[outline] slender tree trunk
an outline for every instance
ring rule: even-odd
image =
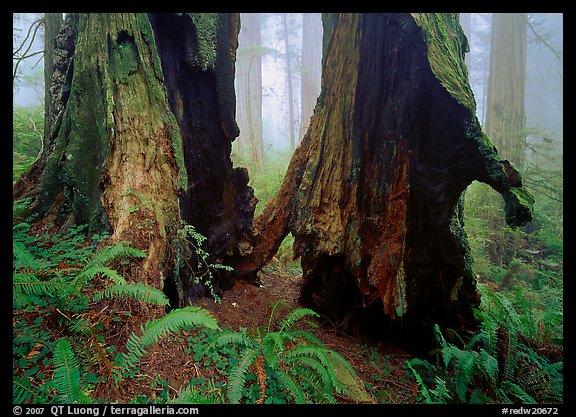
[[[262,167],[264,154],[262,123],[262,84],[260,18],[259,13],[240,13],[242,27],[239,34],[239,45],[237,65],[236,87],[237,97],[237,118],[240,130],[240,134],[236,141],[238,152],[249,159],[259,171]]]
[[[285,235],[291,232],[295,237],[295,252],[301,259],[304,279],[300,301],[337,322],[351,321],[367,332],[377,334],[402,329],[421,342],[434,323],[457,328],[474,325],[473,310],[479,303],[469,248],[463,226],[463,192],[474,179],[485,182],[501,193],[505,201],[507,222],[514,227],[531,219],[531,195],[522,188],[518,173],[506,162],[499,159],[495,149],[481,129],[475,114],[475,103],[464,65],[464,37],[455,14],[392,14],[342,14],[323,17],[326,40],[321,94],[308,131],[293,157],[279,192],[255,221],[251,254],[235,263],[237,274],[252,277],[274,254]]]
[[[520,169],[524,169],[526,148],[525,91],[527,39],[527,13],[494,13],[492,19],[490,66],[488,82],[486,124],[485,128],[503,157],[507,158]]]
[[[235,14],[102,14],[72,16],[59,36],[61,45],[66,45],[67,69],[59,95],[61,108],[53,124],[43,163],[32,169],[25,186],[15,185],[14,197],[32,196],[32,208],[45,219],[63,227],[72,224],[88,224],[91,230],[110,230],[110,241],[126,240],[148,253],[145,261],[131,265],[129,273],[131,279],[147,283],[157,288],[171,287],[173,304],[184,304],[198,297],[200,290],[194,285],[190,269],[180,265],[179,258],[194,258],[193,254],[179,247],[177,233],[182,220],[195,226],[197,231],[211,238],[203,248],[212,254],[208,262],[215,262],[233,249],[243,227],[250,229],[253,204],[245,170],[233,170],[229,157],[232,140],[239,134],[234,118],[235,101],[233,84],[235,54],[239,22]],[[237,216],[247,215],[246,222]]]
[[[302,52],[301,79],[301,111],[299,141],[301,141],[308,128],[314,109],[317,98],[320,92],[321,78],[322,28],[321,17],[321,13],[303,13]]]
[[[286,12],[282,14],[282,19],[284,35],[285,56],[286,68],[286,73],[288,96],[289,122],[290,146],[291,151],[294,151],[296,145],[294,124],[295,122],[293,93],[292,76],[291,55],[290,53],[289,36],[287,18]]]

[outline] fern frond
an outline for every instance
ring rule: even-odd
[[[287,301],[282,299],[280,299],[275,301],[270,305],[271,311],[269,318],[267,329],[267,333],[270,333],[272,322],[274,318],[276,311],[283,307],[288,307],[289,305]]]
[[[442,349],[442,356],[445,368],[449,368],[448,367],[454,358],[458,359],[462,351],[458,348],[452,345],[445,345]]]
[[[493,399],[488,396],[485,392],[480,389],[475,389],[471,392],[470,397],[468,403],[471,404],[490,404],[494,403]]]
[[[429,392],[434,395],[436,399],[434,402],[437,404],[444,404],[447,400],[451,399],[451,396],[444,380],[437,376],[435,378],[436,386],[437,387]]]
[[[224,331],[219,337],[214,340],[213,345],[234,344],[251,348],[254,348],[256,345],[254,341],[250,337],[243,333],[236,332]]]
[[[131,247],[123,242],[119,242],[112,246],[107,246],[100,249],[93,255],[89,259],[86,264],[87,268],[98,266],[105,266],[116,260],[131,258],[146,258],[146,252]]]
[[[291,376],[282,370],[278,370],[277,374],[279,382],[286,391],[294,400],[298,404],[304,404],[309,402],[306,399],[305,394],[298,382]]]
[[[80,274],[78,274],[71,284],[75,287],[83,287],[97,275],[102,275],[109,278],[116,284],[126,284],[125,279],[116,271],[110,268],[103,266],[93,266],[84,269]]]
[[[279,327],[279,332],[285,331],[289,331],[292,326],[298,321],[304,317],[308,316],[319,317],[321,316],[314,311],[310,309],[306,308],[297,308],[286,315],[284,319],[280,322]]]
[[[196,387],[189,386],[184,389],[180,388],[177,394],[169,403],[176,404],[212,404],[216,403],[212,397],[198,390]]]
[[[292,368],[291,371],[295,378],[300,384],[302,387],[304,382],[308,384],[307,390],[306,391],[312,394],[312,398],[309,399],[313,402],[319,402],[336,403],[336,400],[333,394],[334,389],[330,382],[330,378],[327,376],[322,364],[312,358],[306,357],[302,357],[301,362]],[[323,380],[321,376],[326,376]]]
[[[341,389],[341,385],[335,372],[333,368],[332,362],[329,358],[327,354],[328,349],[314,346],[298,346],[287,353],[284,359],[287,362],[294,358],[297,358],[303,356],[312,357],[320,361],[326,371],[327,376],[329,376],[331,384],[334,387],[338,390]]]
[[[483,373],[486,378],[486,380],[490,382],[491,386],[495,386],[497,384],[498,368],[498,362],[497,358],[491,355],[485,350],[481,348],[479,355],[477,364],[477,368]]]
[[[55,366],[54,375],[54,386],[60,396],[63,403],[73,403],[84,402],[85,397],[82,392],[80,382],[80,372],[79,363],[73,352],[70,344],[66,338],[61,338],[57,343],[53,353],[53,362]]]
[[[501,386],[507,393],[512,395],[518,399],[524,404],[537,404],[537,401],[525,391],[525,390],[515,383],[511,381],[502,381]]]
[[[230,374],[227,393],[227,398],[231,404],[239,404],[242,398],[242,394],[246,381],[246,376],[248,369],[254,362],[259,353],[257,349],[247,348],[242,354],[237,365]]]
[[[307,342],[307,344],[319,346],[323,346],[323,342],[318,338],[315,336],[310,332],[306,330],[296,329],[292,329],[290,333],[295,339],[298,339],[302,341]]]
[[[467,393],[468,387],[472,381],[474,374],[474,370],[476,366],[476,360],[477,356],[476,352],[470,351],[460,351],[455,367],[456,368],[455,385],[456,392],[461,401],[466,402]]]
[[[27,295],[45,296],[52,297],[57,295],[61,298],[66,298],[70,295],[79,293],[74,287],[67,283],[62,281],[57,277],[52,279],[49,281],[41,281],[33,274],[13,274],[13,289]]]
[[[133,332],[129,337],[126,343],[126,352],[118,355],[116,361],[116,365],[120,368],[117,372],[121,374],[134,366],[146,352],[146,348],[154,344],[162,337],[170,333],[175,333],[181,329],[196,326],[208,327],[214,329],[218,329],[217,320],[207,311],[201,308],[193,306],[173,310],[165,316],[141,326],[141,334],[140,336]]]
[[[486,306],[489,310],[491,315],[497,319],[502,324],[511,330],[512,332],[517,333],[520,327],[520,320],[519,316],[511,302],[506,297],[506,296],[500,293],[492,291],[487,285],[480,284],[480,287],[482,295],[482,300],[490,306]]]
[[[420,388],[421,393],[424,398],[426,404],[433,404],[434,402],[431,396],[428,388],[424,382],[420,374],[413,366],[415,363],[413,359],[406,361],[406,365],[411,371],[417,383]]]
[[[155,304],[165,306],[169,304],[169,300],[163,292],[148,285],[141,283],[135,283],[131,284],[113,284],[105,288],[104,290],[97,293],[92,296],[92,301],[99,301],[105,298],[108,299],[118,297],[129,297],[142,302]]]
[[[37,260],[34,256],[26,247],[23,242],[15,240],[13,242],[13,268],[16,270],[25,269],[27,270],[38,271],[42,269],[42,265],[41,261]]]
[[[334,391],[334,387],[332,379],[326,369],[325,365],[318,360],[312,357],[306,356],[301,356],[297,357],[292,357],[284,361],[284,363],[291,366],[292,372],[297,379],[303,372],[303,369],[308,368],[313,371],[317,374],[321,381],[325,391],[330,392]]]
[[[30,403],[37,404],[45,404],[49,402],[49,385],[44,385],[37,388],[34,388],[29,380],[15,375],[13,377],[13,403],[16,404]]]
[[[497,325],[491,316],[490,316],[481,310],[477,309],[474,312],[475,317],[481,321],[481,331],[470,340],[467,346],[471,349],[475,347],[477,343],[481,341],[483,343],[484,347],[490,355],[496,355],[497,351]]]
[[[512,330],[508,330],[507,345],[507,350],[505,353],[504,370],[503,370],[505,379],[513,381],[518,370],[519,362],[519,353],[518,334]]]
[[[30,297],[19,291],[14,291],[13,289],[13,308],[14,310],[18,310],[27,307],[31,305],[34,305],[34,303]]]
[[[328,350],[326,353],[331,363],[338,382],[335,390],[340,394],[346,395],[352,400],[358,403],[370,403],[374,402],[373,398],[369,395],[364,386],[364,385],[348,361],[335,351]]]

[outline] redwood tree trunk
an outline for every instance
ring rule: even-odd
[[[514,227],[531,219],[531,196],[522,187],[518,173],[507,162],[499,159],[496,150],[482,131],[475,115],[475,103],[464,62],[464,37],[455,14],[343,14],[324,17],[325,51],[321,94],[308,131],[293,158],[278,194],[255,221],[251,255],[236,263],[237,274],[252,277],[273,256],[284,236],[291,232],[295,237],[295,254],[301,258],[304,279],[300,301],[336,322],[352,322],[371,332],[380,333],[401,328],[421,338],[420,330],[430,331],[434,323],[459,329],[474,324],[472,310],[479,302],[469,249],[463,227],[462,205],[464,189],[474,180],[485,182],[501,193],[505,201],[507,222]]]
[[[487,91],[486,131],[498,148],[501,154],[522,170],[525,166],[526,138],[525,93],[526,71],[527,35],[527,13],[493,13],[492,20],[490,59],[490,66]]]
[[[240,155],[247,157],[257,170],[262,170],[264,155],[264,148],[262,122],[262,52],[260,28],[260,13],[240,13],[241,27],[239,34],[239,48],[238,52],[236,82],[237,104],[237,118],[240,129],[240,134],[236,141],[237,149]]]
[[[216,262],[223,253],[231,252],[242,228],[251,226],[252,194],[244,171],[233,170],[229,157],[231,142],[238,132],[234,117],[235,103],[233,85],[238,16],[233,14],[151,15],[141,14],[106,13],[102,14],[81,14],[70,20],[61,33],[65,38],[66,76],[52,86],[61,90],[61,108],[52,127],[49,144],[42,159],[14,189],[15,198],[33,196],[32,208],[46,219],[51,219],[58,225],[89,224],[91,230],[109,229],[112,241],[128,240],[136,247],[146,250],[147,258],[131,266],[130,277],[161,289],[171,285],[174,304],[184,304],[199,295],[188,270],[176,267],[178,257],[194,255],[175,250],[177,232],[183,220],[195,226],[197,231],[211,238],[204,249],[214,254],[207,262]],[[248,224],[236,216],[249,217]]]
[[[321,74],[321,70],[322,26],[320,13],[303,13],[302,46],[301,85],[301,108],[299,141],[301,141],[308,128],[314,109],[317,98],[320,92]]]

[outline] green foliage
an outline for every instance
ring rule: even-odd
[[[92,244],[86,239],[84,226],[70,227],[65,235],[32,234],[30,223],[18,223],[13,228],[14,249],[13,254],[13,362],[13,399],[14,403],[45,402],[83,403],[95,401],[89,395],[92,384],[98,380],[90,370],[102,363],[110,363],[112,354],[119,349],[104,349],[103,324],[90,320],[95,316],[89,307],[92,303],[111,298],[123,299],[132,298],[140,302],[165,306],[169,303],[163,292],[141,283],[128,283],[112,266],[121,265],[130,259],[146,257],[144,252],[133,248],[125,241],[95,250],[95,245],[105,237],[98,235],[92,236]],[[127,342],[125,351],[116,355],[116,361],[126,369],[136,363],[150,345],[166,334],[191,325],[203,325],[217,327],[216,321],[203,310],[189,307],[171,313],[142,327],[142,336],[132,335]],[[50,381],[48,374],[51,370],[54,376]]]
[[[262,169],[257,169],[257,164],[239,155],[235,154],[231,155],[234,165],[248,167],[250,180],[249,184],[254,190],[254,195],[258,198],[258,203],[255,210],[255,217],[259,215],[263,210],[265,206],[277,192],[282,182],[292,155],[290,151],[275,151],[269,150],[266,154]]]
[[[80,365],[78,360],[74,354],[70,342],[65,338],[61,338],[56,344],[53,354],[54,374],[54,386],[59,395],[60,402],[65,403],[88,403],[92,401],[82,393],[81,382]]]
[[[297,403],[336,403],[334,395],[341,395],[361,402],[372,401],[349,363],[337,353],[324,347],[321,342],[307,331],[295,326],[306,317],[318,317],[317,313],[309,309],[299,308],[290,312],[274,326],[276,330],[272,330],[272,323],[279,304],[274,304],[267,329],[255,329],[254,333],[224,331],[214,342],[218,347],[233,343],[242,349],[237,363],[232,369],[229,375],[227,398],[230,403],[240,403],[245,397],[247,402],[254,401],[259,403],[293,401]],[[251,368],[254,368],[259,392],[259,399],[252,397],[248,382]],[[273,393],[267,388],[272,384],[280,389],[285,396],[278,397],[278,393]]]
[[[218,304],[221,301],[213,286],[214,274],[215,270],[233,271],[230,266],[210,262],[210,255],[204,248],[204,243],[207,238],[200,233],[196,231],[195,227],[182,221],[175,237],[171,245],[175,260],[175,273],[177,282],[180,278],[180,269],[185,264],[191,272],[195,284],[201,283],[209,290],[211,295]]]
[[[39,154],[42,146],[42,141],[44,125],[44,110],[40,107],[19,107],[13,109],[13,181],[16,181],[21,175],[25,171],[31,166]]]
[[[413,374],[420,388],[421,394],[426,403],[456,402],[461,403],[501,403],[528,404],[563,403],[563,362],[553,363],[536,353],[533,349],[520,341],[518,336],[522,334],[522,324],[509,301],[501,295],[484,289],[483,294],[489,299],[475,315],[481,320],[481,331],[469,340],[463,349],[446,341],[438,326],[434,326],[439,349],[436,365],[417,359],[408,360],[407,365]],[[432,375],[436,385],[434,389],[429,388],[432,383]]]
[[[211,328],[218,328],[217,321],[206,311],[198,307],[192,306],[174,310],[168,314],[156,320],[147,322],[140,330],[141,336],[133,332],[128,339],[126,343],[126,353],[120,353],[117,357],[115,364],[116,380],[118,383],[122,377],[130,371],[145,353],[147,348],[169,333],[174,333],[182,329],[197,326],[203,326]]]

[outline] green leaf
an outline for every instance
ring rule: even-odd
[[[159,305],[169,305],[169,301],[164,292],[142,283],[135,283],[133,284],[113,284],[105,288],[104,290],[97,293],[92,296],[92,301],[99,301],[105,298],[107,299],[112,298],[130,297],[141,302],[152,303]]]
[[[58,392],[63,403],[77,403],[82,401],[84,397],[81,391],[79,362],[73,353],[71,346],[66,338],[61,338],[57,343],[53,353],[53,361],[55,366],[54,375],[54,379],[55,387]]]

